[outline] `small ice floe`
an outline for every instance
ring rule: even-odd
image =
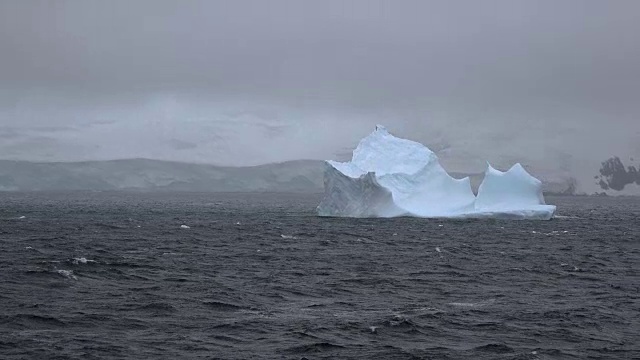
[[[438,227],[443,227],[444,225],[443,224],[439,224]]]
[[[531,231],[531,233],[536,234],[538,232],[534,231]]]
[[[298,238],[292,235],[289,235],[281,234],[281,238],[286,239],[296,239]]]
[[[72,262],[74,265],[91,263],[95,262],[95,260],[91,260],[84,257],[80,257],[78,258],[73,258]]]
[[[240,222],[236,222],[236,225],[241,225],[241,223]]]
[[[183,225],[180,226],[181,229],[190,229],[190,226],[188,226],[183,224]]]
[[[371,332],[371,333],[376,334],[377,334],[377,327],[375,326],[370,326],[369,328]]]
[[[69,270],[57,270],[56,272],[61,275],[65,277],[70,279],[77,280],[77,278],[73,273],[73,271]]]

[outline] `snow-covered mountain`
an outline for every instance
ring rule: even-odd
[[[327,159],[346,160],[357,143],[377,123],[391,123],[390,131],[401,137],[424,144],[434,151],[448,173],[482,174],[487,161],[504,170],[519,161],[529,173],[545,182],[545,189],[555,192],[595,193],[605,191],[610,195],[640,193],[640,186],[630,185],[621,190],[603,190],[595,176],[599,174],[601,161],[613,155],[621,156],[626,163],[630,157],[640,158],[640,122],[616,127],[606,121],[592,122],[586,127],[581,119],[587,114],[558,114],[554,117],[507,117],[482,113],[451,113],[433,104],[425,104],[425,109],[396,111],[391,109],[369,113],[345,110],[329,110],[321,108],[296,108],[250,100],[237,102],[195,100],[171,94],[154,96],[118,106],[106,104],[82,109],[55,101],[51,103],[25,100],[10,108],[0,109],[0,159],[39,162],[57,162],[102,161],[137,158],[227,166],[251,166],[302,159]]]

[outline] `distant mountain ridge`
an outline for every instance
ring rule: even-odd
[[[121,190],[144,191],[194,191],[217,192],[252,191],[297,192],[321,192],[323,185],[323,162],[318,160],[302,160],[248,167],[232,167],[143,159],[124,160],[38,163],[19,161],[0,160],[0,191],[48,191],[71,190]]]
[[[323,182],[325,163],[320,160],[298,160],[247,167],[233,167],[144,159],[126,159],[120,160],[73,162],[36,162],[0,160],[0,191],[74,191],[78,190],[101,191],[181,191],[207,192],[323,192]],[[547,182],[543,180],[545,192],[572,194],[576,184],[569,182]],[[472,187],[475,191],[483,178],[483,174],[450,173],[453,177],[460,178],[470,176]]]

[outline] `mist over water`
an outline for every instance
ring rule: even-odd
[[[599,189],[592,177],[598,173],[601,162],[614,154],[636,154],[639,133],[633,128],[612,128],[610,123],[595,123],[586,127],[578,121],[517,121],[500,123],[480,116],[456,117],[451,113],[431,115],[431,111],[366,111],[298,108],[253,101],[223,103],[213,99],[192,100],[184,96],[162,95],[139,103],[122,105],[118,104],[94,105],[84,108],[54,103],[40,107],[29,103],[0,113],[1,118],[13,120],[0,127],[2,157],[6,159],[37,161],[75,161],[143,158],[234,166],[246,166],[300,159],[346,159],[359,140],[370,132],[376,124],[385,124],[394,134],[424,143],[436,152],[447,170],[462,173],[479,173],[484,171],[487,160],[498,167],[507,168],[519,161],[539,177],[555,179],[572,177],[578,179],[578,191],[592,192]],[[42,124],[43,118],[60,120]]]

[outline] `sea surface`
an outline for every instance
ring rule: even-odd
[[[550,221],[318,218],[314,211],[322,195],[280,194],[98,193],[0,193],[0,359],[405,359],[640,359],[640,198],[548,197],[546,202],[558,205],[558,216]]]

